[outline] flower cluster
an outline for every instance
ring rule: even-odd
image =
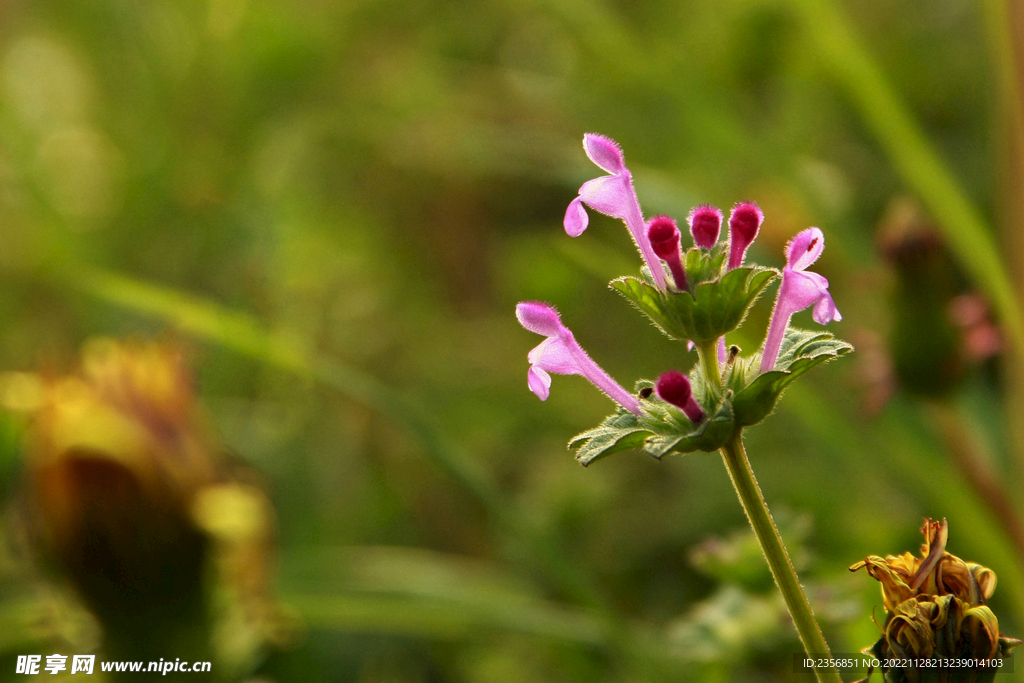
[[[823,276],[807,270],[824,250],[824,236],[818,228],[810,228],[796,235],[786,248],[786,265],[782,271],[744,263],[746,252],[755,239],[765,218],[754,202],[736,204],[729,215],[727,241],[719,243],[725,214],[716,207],[701,204],[686,217],[694,246],[683,248],[678,223],[666,215],[645,221],[621,148],[608,137],[587,133],[582,144],[589,159],[608,174],[585,182],[566,210],[563,227],[572,238],[581,235],[589,225],[587,208],[623,220],[644,261],[640,277],[619,278],[610,284],[653,321],[667,335],[697,349],[701,362],[689,375],[674,371],[664,374],[655,386],[636,395],[623,388],[587,355],[551,305],[528,301],[517,305],[517,317],[524,327],[547,338],[529,354],[528,387],[543,401],[550,395],[551,374],[581,374],[637,419],[629,426],[653,436],[691,436],[669,450],[713,450],[737,428],[758,422],[770,413],[783,387],[812,366],[852,350],[850,346],[823,333],[811,333],[789,328],[792,315],[812,306],[814,320],[822,324],[841,319]],[[748,358],[738,358],[739,348],[727,353],[725,337],[741,325],[748,312],[768,284],[781,275],[781,282],[770,324],[761,350]],[[707,433],[709,422],[717,422],[713,437]]]
[[[871,556],[851,566],[850,571],[864,569],[880,583],[886,615],[882,636],[868,651],[881,661],[915,658],[928,659],[990,660],[1003,657],[1021,641],[1000,635],[997,617],[986,604],[996,588],[996,574],[989,569],[975,563],[968,563],[946,551],[948,528],[946,521],[938,522],[926,519],[921,531],[925,538],[920,558],[908,553],[888,557]],[[886,680],[915,680],[924,669],[916,666],[899,667],[890,674],[885,667]],[[961,672],[953,668],[936,681],[983,680],[977,670]],[[981,667],[994,675],[995,667]]]

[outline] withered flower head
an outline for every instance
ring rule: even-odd
[[[980,565],[967,563],[945,550],[948,537],[947,521],[938,522],[926,520],[921,532],[925,536],[920,559],[908,552],[898,556],[870,556],[850,567],[851,572],[865,567],[869,574],[881,583],[884,605],[887,612],[893,612],[900,603],[919,595],[934,596],[952,595],[971,606],[981,605],[995,592],[996,576],[993,571]]]
[[[159,613],[161,623],[194,623],[204,618],[202,573],[209,546],[205,533],[193,521],[192,505],[197,492],[217,480],[213,454],[219,447],[196,404],[190,376],[180,352],[171,345],[101,339],[86,344],[79,369],[69,376],[43,378],[28,437],[26,501],[37,545],[44,559],[67,579],[104,626],[109,635],[137,631],[139,624]]]
[[[214,471],[211,448],[214,441],[196,404],[191,377],[180,351],[171,345],[98,339],[86,343],[78,373],[44,381],[42,400],[32,430],[31,463],[37,468],[44,468],[69,457],[102,456],[128,468],[144,487],[170,487],[173,496],[186,497],[213,479]]]
[[[0,374],[0,406],[32,416],[26,444],[25,521],[43,564],[66,581],[102,625],[105,654],[113,659],[154,660],[174,651],[240,670],[252,665],[267,646],[283,644],[293,634],[294,624],[278,607],[273,595],[271,570],[274,551],[274,511],[257,474],[239,462],[227,462],[220,443],[199,404],[183,352],[172,344],[101,339],[87,343],[76,371],[63,377],[10,373]]]
[[[865,568],[869,574],[880,582],[886,614],[882,637],[867,652],[881,659],[915,657],[919,658],[988,659],[1006,656],[1021,641],[1000,635],[997,617],[985,603],[994,593],[997,578],[993,571],[980,565],[966,562],[945,550],[948,538],[947,521],[937,522],[926,519],[921,531],[925,538],[919,558],[908,552],[897,556],[870,556],[850,567],[851,572]],[[909,667],[886,672],[886,681],[916,681],[925,669]],[[958,681],[969,673],[976,677],[962,680],[988,680],[977,677],[978,671],[968,672],[949,669],[936,680]]]

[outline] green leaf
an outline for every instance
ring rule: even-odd
[[[681,341],[693,341],[698,344],[713,341],[740,326],[750,308],[770,281],[777,275],[777,270],[758,267],[744,267],[732,270],[716,280],[698,283],[693,288],[693,294],[686,292],[662,291],[653,285],[635,277],[625,277],[611,281],[610,286],[624,296],[655,323],[668,336]],[[687,256],[687,262],[695,261],[694,272],[713,266],[714,256],[700,255],[698,260],[691,251]]]
[[[605,419],[600,426],[577,435],[569,443],[569,448],[577,450],[576,458],[584,467],[596,460],[621,451],[640,447],[644,440],[653,433],[641,424],[637,416],[620,407],[617,413]]]
[[[720,245],[709,253],[695,247],[691,248],[685,253],[684,264],[688,281],[692,285],[698,285],[702,283],[716,280],[720,275],[727,252],[724,246]]]
[[[707,418],[688,433],[674,433],[658,434],[648,437],[644,444],[644,451],[659,459],[672,452],[685,453],[696,451],[713,452],[719,449],[732,435],[736,428],[732,407],[727,399],[722,402],[715,414]]]
[[[653,394],[642,400],[643,414],[638,417],[622,408],[615,414],[605,419],[600,426],[574,437],[568,446],[577,450],[577,460],[585,466],[598,459],[614,453],[640,447],[658,460],[672,452],[685,453],[696,451],[713,452],[726,442],[736,427],[731,405],[727,400],[722,402],[712,416],[695,425],[678,409]],[[653,386],[650,381],[637,382],[637,390]]]
[[[798,377],[814,367],[854,350],[850,343],[834,338],[830,333],[789,328],[783,341],[779,357],[774,370],[761,374],[757,374],[762,355],[756,354],[742,361],[737,361],[738,365],[726,379],[727,383],[735,392],[732,403],[738,426],[754,425],[766,418],[773,410],[784,389]]]
[[[775,370],[760,375],[761,353],[734,360],[725,378],[725,394],[718,400],[707,388],[699,368],[695,367],[689,374],[694,397],[709,415],[700,423],[695,425],[678,409],[653,394],[641,399],[642,414],[637,416],[621,408],[597,427],[578,435],[570,441],[569,447],[577,450],[577,460],[585,466],[596,460],[620,451],[640,448],[659,460],[669,453],[715,452],[740,429],[760,422],[771,413],[784,389],[799,376],[816,366],[852,351],[852,346],[826,332],[789,328],[783,341]],[[635,387],[642,393],[653,385],[648,381],[639,381]]]

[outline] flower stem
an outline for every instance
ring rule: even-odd
[[[722,378],[718,360],[717,347],[717,340],[696,345],[700,364],[707,384],[713,394],[720,395],[722,386]]]
[[[753,473],[742,442],[742,430],[738,430],[720,450],[730,477],[757,538],[775,581],[782,594],[807,654],[819,658],[830,658],[830,651],[815,617]],[[815,674],[819,683],[843,683],[836,668],[815,668]]]

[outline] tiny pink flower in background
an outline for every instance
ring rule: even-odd
[[[747,249],[756,237],[763,220],[763,214],[759,207],[754,202],[742,202],[733,207],[729,221],[730,232],[729,237],[729,256],[727,266],[728,270],[732,270],[741,266]]]
[[[787,263],[783,271],[780,288],[765,342],[761,366],[761,373],[772,370],[778,357],[786,329],[793,314],[813,305],[813,319],[820,324],[843,319],[828,291],[828,281],[822,275],[805,270],[818,259],[824,248],[824,236],[820,229],[812,227],[797,234],[786,246]]]
[[[961,343],[968,358],[976,363],[1003,352],[1004,344],[1003,336],[998,328],[992,321],[989,309],[984,299],[976,294],[964,294],[953,298],[949,303],[948,313],[950,321],[961,331]]]
[[[682,291],[686,291],[688,287],[686,274],[683,266],[680,249],[680,232],[674,220],[666,216],[657,216],[648,223],[647,234],[653,250],[658,257],[666,262],[672,274],[676,288]]]
[[[656,384],[656,392],[663,400],[681,409],[690,421],[696,424],[704,420],[705,414],[693,397],[691,385],[686,375],[674,370],[666,372],[660,376]]]
[[[531,366],[528,372],[528,386],[542,401],[548,399],[551,382],[550,373],[583,376],[612,399],[634,414],[640,415],[640,406],[636,397],[622,387],[591,359],[575,340],[571,331],[563,325],[557,312],[552,306],[541,302],[522,302],[517,305],[516,315],[523,327],[532,332],[548,337],[527,355]]]
[[[710,249],[715,246],[719,237],[723,216],[722,212],[716,207],[708,205],[701,205],[694,208],[688,216],[688,221],[695,245],[703,249]]]
[[[583,143],[587,156],[599,167],[610,174],[586,182],[580,187],[579,196],[570,203],[565,214],[564,225],[566,232],[573,237],[581,235],[587,228],[589,220],[584,204],[599,212],[624,221],[636,244],[658,287],[664,291],[667,284],[664,271],[648,240],[643,217],[633,185],[631,174],[625,165],[621,149],[612,139],[596,134],[585,134]]]

